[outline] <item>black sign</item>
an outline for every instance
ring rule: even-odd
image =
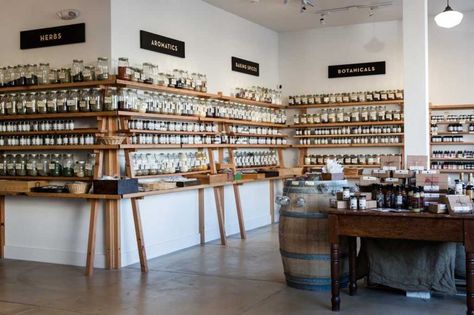
[[[85,42],[85,23],[77,24],[62,26],[24,31],[20,31],[20,49],[26,49],[64,45]]]
[[[185,58],[185,42],[155,34],[141,30],[140,33],[140,48],[149,50],[178,57]]]
[[[232,57],[232,71],[240,72],[243,73],[256,76],[259,76],[259,64],[254,62],[242,59],[236,57]]]
[[[362,63],[356,64],[334,65],[328,67],[328,78],[333,78],[350,77],[359,76],[378,75],[386,73],[386,61],[380,62]]]

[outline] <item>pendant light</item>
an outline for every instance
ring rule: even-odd
[[[444,11],[435,16],[435,21],[438,26],[445,28],[452,28],[460,24],[463,18],[463,14],[461,12],[455,11],[451,8],[449,4],[449,0],[447,0],[447,5]]]

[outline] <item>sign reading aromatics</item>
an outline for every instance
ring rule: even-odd
[[[185,58],[185,42],[152,33],[141,30],[140,33],[140,48],[149,50],[178,57]]]
[[[20,32],[20,49],[26,49],[64,45],[85,42],[85,23],[76,24],[63,26],[23,31]]]
[[[386,61],[381,62],[361,63],[356,64],[334,65],[328,67],[328,78],[333,78],[350,77],[359,76],[378,75],[386,73]]]
[[[236,57],[232,57],[232,71],[240,72],[243,73],[256,76],[259,76],[259,64],[254,62],[242,59]]]

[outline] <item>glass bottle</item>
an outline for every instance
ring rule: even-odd
[[[90,110],[90,106],[89,101],[90,103],[90,97],[89,90],[85,89],[82,89],[79,95],[79,111],[84,112],[89,112]]]
[[[87,159],[85,166],[85,176],[88,177],[93,177],[94,175],[94,171],[96,159],[96,154],[92,153],[89,153]]]
[[[37,72],[38,84],[48,84],[49,82],[49,63],[40,63],[37,69]]]
[[[49,84],[56,84],[60,83],[59,75],[60,71],[59,69],[50,69],[49,72],[48,76]]]
[[[27,100],[26,93],[22,93],[17,97],[16,108],[16,113],[19,114],[26,114],[26,106]]]
[[[71,79],[71,69],[69,68],[61,68],[58,72],[58,77],[59,83],[68,83],[72,82]]]
[[[86,81],[95,81],[96,79],[96,70],[94,66],[86,66],[84,67],[83,76],[83,80]]]
[[[105,80],[109,79],[109,62],[107,57],[98,57],[96,71],[96,76],[97,80]]]
[[[75,165],[74,166],[74,176],[79,177],[85,177],[85,161],[76,161]],[[63,170],[64,172],[64,169]]]
[[[32,93],[28,93],[26,97],[26,113],[28,114],[32,114],[36,113],[36,98],[37,94],[33,92]]]
[[[7,174],[7,154],[2,154],[0,157],[0,176],[6,176]]]

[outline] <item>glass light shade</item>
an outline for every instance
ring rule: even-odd
[[[452,10],[449,6],[448,6],[445,11],[442,12],[435,16],[435,21],[438,26],[445,28],[452,28],[460,24],[463,18],[463,14],[460,12]]]

